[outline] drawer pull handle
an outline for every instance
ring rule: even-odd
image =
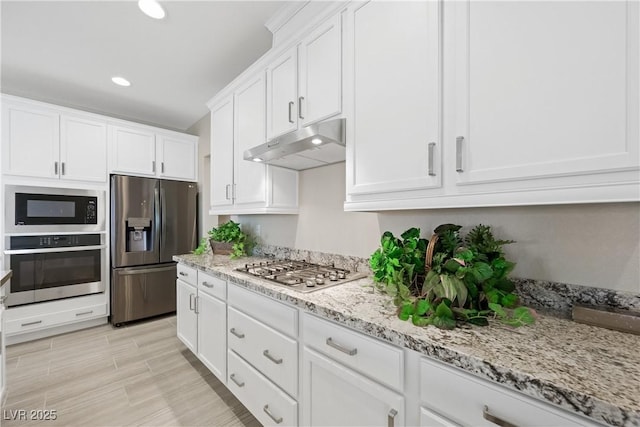
[[[42,320],[37,320],[39,321],[30,322],[21,324],[22,327],[30,326],[43,323],[42,322]]]
[[[235,374],[231,374],[230,377],[230,378],[239,388],[244,387],[245,383],[237,380],[235,376]]]
[[[283,363],[283,359],[281,358],[277,358],[277,359],[269,353],[269,350],[264,350],[263,353],[264,356],[271,361],[276,364],[281,364]]]
[[[231,333],[237,337],[241,339],[243,339],[245,336],[245,334],[237,331],[236,330],[235,328],[231,328],[230,330],[230,334]]]
[[[278,424],[282,423],[283,419],[282,417],[275,417],[271,412],[268,405],[265,405],[263,409],[264,412],[277,424]]]
[[[214,286],[214,285],[209,283],[205,281],[201,283],[204,285],[202,286],[204,286],[208,288],[213,288]]]
[[[499,426],[504,427],[517,427],[516,425],[511,423],[496,416],[491,414],[487,405],[484,405],[483,410],[483,418]]]
[[[184,277],[188,277],[188,274],[182,271],[181,272],[180,270],[179,275]]]
[[[393,409],[391,409],[388,414],[388,427],[394,427],[395,421],[395,417],[396,417],[398,413],[397,410]]]
[[[349,349],[333,341],[331,337],[330,337],[326,339],[326,344],[331,347],[340,351],[350,356],[353,356],[357,354],[357,348]]]
[[[93,310],[89,310],[91,311],[80,312],[75,314],[76,316],[80,316],[92,314],[93,312]]]

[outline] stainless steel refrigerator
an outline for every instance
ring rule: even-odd
[[[188,253],[197,246],[196,206],[197,188],[195,183],[126,176],[112,175],[111,180],[111,324],[118,325],[130,321],[176,311],[176,263],[171,260],[173,255]]]

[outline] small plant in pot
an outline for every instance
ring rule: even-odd
[[[534,312],[526,307],[518,307],[518,297],[513,293],[515,286],[508,276],[516,264],[506,260],[502,246],[513,241],[495,239],[489,226],[477,225],[463,238],[460,233],[461,225],[443,224],[435,229],[430,241],[419,238],[419,229],[409,229],[398,239],[388,232],[383,233],[380,247],[369,259],[377,287],[392,296],[398,309],[398,317],[403,320],[411,320],[417,326],[433,325],[444,329],[453,329],[459,321],[483,326],[488,325],[490,319],[496,319],[514,327],[534,323]],[[423,262],[414,261],[424,258]]]
[[[251,250],[254,244],[253,238],[248,234],[242,231],[239,224],[230,220],[208,231],[209,243],[214,254],[219,254],[230,255],[230,258],[236,258],[246,256]],[[201,254],[206,252],[207,238],[202,238],[200,245],[194,252],[194,254]]]

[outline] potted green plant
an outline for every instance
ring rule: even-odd
[[[525,307],[518,307],[518,297],[513,293],[515,286],[508,276],[516,264],[505,258],[503,246],[514,241],[495,239],[489,226],[477,225],[464,238],[460,233],[461,225],[445,224],[436,228],[429,242],[419,238],[419,229],[409,229],[398,239],[388,232],[383,233],[380,247],[371,255],[370,262],[378,288],[393,296],[401,320],[410,320],[419,327],[431,324],[440,328],[453,329],[459,321],[478,325],[487,325],[490,319],[496,319],[513,326],[534,323],[533,311]],[[421,263],[416,259],[425,259]]]
[[[230,255],[231,258],[245,257],[252,248],[254,244],[253,238],[248,234],[242,231],[239,224],[230,220],[208,231],[208,243],[206,238],[202,238],[198,247],[192,252],[195,254],[201,254],[205,252],[207,243],[210,245],[213,253],[218,254]]]

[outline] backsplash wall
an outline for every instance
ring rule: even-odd
[[[424,237],[429,237],[433,228],[442,223],[457,223],[467,228],[479,223],[491,225],[497,237],[517,241],[507,247],[508,256],[518,263],[513,276],[523,278],[597,287],[636,293],[640,292],[640,203],[454,209],[407,211],[372,213],[344,212],[345,170],[344,162],[333,165],[300,172],[300,215],[245,215],[232,218],[252,230],[260,229],[259,241],[265,244],[362,257],[367,257],[378,247],[380,235],[387,229],[397,235],[412,226],[419,227]]]

